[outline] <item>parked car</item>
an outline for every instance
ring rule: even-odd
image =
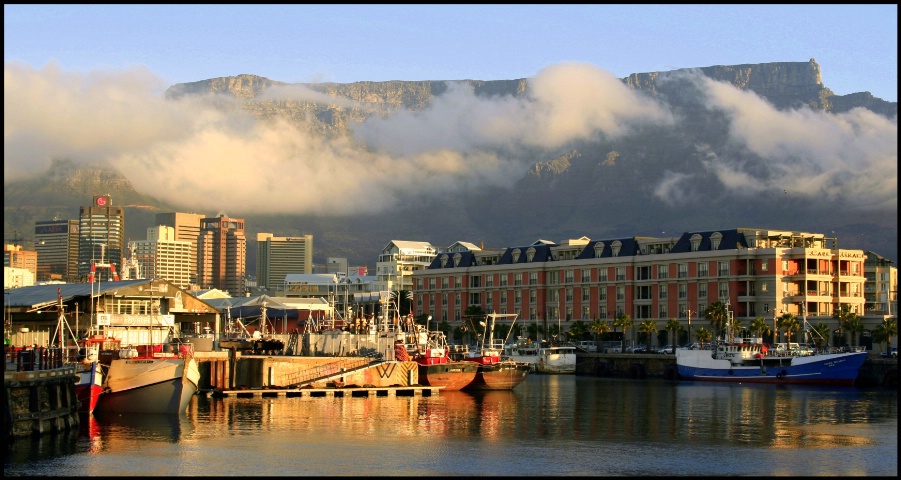
[[[701,348],[701,344],[697,342],[687,344],[679,348],[690,349],[699,349]]]
[[[898,350],[897,347],[892,347],[890,351],[885,351],[880,354],[882,358],[897,358],[898,354]]]
[[[597,346],[596,342],[592,341],[579,341],[576,347],[590,353],[597,353]]]
[[[666,345],[666,346],[658,348],[656,352],[659,354],[670,354],[674,353],[674,346],[672,345]]]
[[[628,347],[627,346],[626,353],[648,353],[649,351],[648,347],[645,345],[638,345],[634,346]]]

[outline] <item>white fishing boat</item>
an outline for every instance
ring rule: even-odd
[[[515,343],[506,345],[504,355],[517,362],[528,364],[533,372],[549,374],[571,374],[576,372],[576,356],[577,350],[574,345],[566,344],[549,343],[545,341],[537,342],[527,338],[519,337]]]

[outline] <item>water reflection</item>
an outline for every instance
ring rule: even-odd
[[[897,474],[897,391],[725,384],[544,375],[533,375],[512,391],[444,392],[430,397],[220,398],[194,397],[186,415],[117,415],[85,417],[76,442],[71,436],[48,436],[9,455],[5,470],[14,474],[112,475],[122,472],[109,466],[125,458],[132,472],[154,471],[154,475],[480,475],[502,472],[508,475],[698,475],[887,475]]]

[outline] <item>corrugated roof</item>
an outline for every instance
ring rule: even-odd
[[[64,302],[77,297],[90,296],[93,290],[94,295],[117,291],[122,288],[151,283],[150,279],[136,279],[138,280],[104,281],[93,283],[72,283],[39,285],[9,289],[4,289],[4,305],[11,307],[27,307],[32,308],[45,305],[56,304],[58,300],[58,290]]]

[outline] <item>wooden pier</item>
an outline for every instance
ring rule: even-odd
[[[231,397],[242,398],[264,398],[283,397],[287,398],[310,397],[325,397],[329,398],[356,397],[368,398],[373,397],[397,397],[428,396],[437,395],[443,387],[425,386],[413,385],[415,386],[367,387],[349,387],[339,388],[335,387],[321,388],[263,389],[212,390],[205,392],[217,398]]]

